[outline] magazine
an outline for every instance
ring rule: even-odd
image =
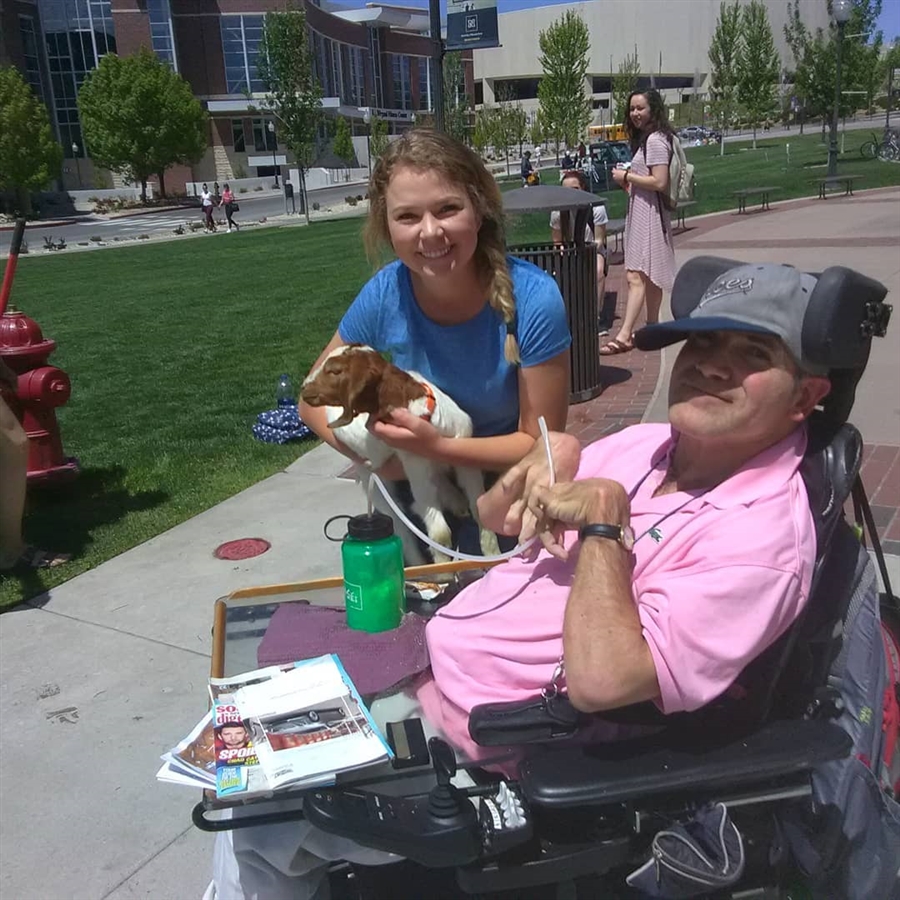
[[[247,798],[271,792],[272,788],[260,764],[255,745],[248,726],[235,703],[235,696],[240,689],[266,683],[292,669],[292,665],[273,666],[226,678],[211,678],[209,688],[212,705],[211,723],[214,735],[214,782],[218,798],[235,797]]]
[[[336,773],[388,759],[392,754],[336,655],[328,655],[319,658],[265,668],[224,678],[211,678],[209,684],[211,707],[190,733],[162,758],[164,764],[155,775],[160,782],[214,789],[218,798],[245,799],[270,794],[278,787],[306,787],[334,782]]]
[[[160,771],[173,775],[177,774],[183,778],[207,787],[215,784],[215,759],[213,726],[211,716],[208,711],[192,730],[188,736],[183,739],[171,750],[161,756],[166,764]],[[180,779],[178,783],[183,783]]]
[[[245,685],[234,694],[234,703],[240,716],[249,727],[249,736],[261,767],[272,788],[310,786],[334,782],[335,774],[388,759],[392,754],[336,655],[330,654],[313,659],[296,662],[291,670],[276,678]]]

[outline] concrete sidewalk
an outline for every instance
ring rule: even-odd
[[[192,726],[205,707],[213,601],[239,587],[337,574],[340,547],[323,539],[322,526],[329,514],[361,512],[364,500],[353,482],[336,477],[347,468],[343,459],[322,446],[273,477],[0,618],[0,719],[3,723],[0,754],[5,763],[0,773],[0,896],[25,900],[152,897],[157,900],[199,897],[209,877],[212,839],[192,827],[189,814],[199,792],[155,783],[158,757]],[[900,295],[900,189],[888,189],[847,198],[777,204],[770,212],[739,217],[729,213],[699,219],[677,239],[678,263],[698,253],[794,263],[815,270],[840,262],[886,282],[895,301]],[[900,321],[894,321],[889,338],[875,343],[869,368],[858,394],[854,417],[868,441],[869,488],[886,539],[897,533],[900,498],[900,409],[898,403]],[[568,427],[586,442],[632,422],[664,418],[667,376],[674,353],[631,353],[608,361],[610,385],[600,398],[571,408]],[[267,553],[242,563],[218,561],[211,553],[220,542],[243,537],[263,537],[273,545]],[[623,300],[621,265],[615,265],[608,286]]]

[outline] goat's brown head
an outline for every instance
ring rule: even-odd
[[[329,424],[333,429],[348,424],[360,413],[368,413],[370,422],[388,418],[392,409],[407,405],[411,400],[424,395],[424,388],[409,375],[386,361],[373,349],[360,345],[353,344],[336,349],[304,383],[301,393],[302,400],[312,406],[328,406],[341,407],[343,411],[340,417]]]

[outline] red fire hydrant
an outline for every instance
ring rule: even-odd
[[[44,339],[41,329],[35,321],[20,311],[9,309],[0,316],[0,357],[19,378],[16,393],[5,391],[4,398],[21,423],[29,439],[27,475],[29,484],[53,482],[70,479],[78,475],[79,467],[77,459],[64,457],[55,409],[67,403],[70,395],[70,383],[68,375],[59,368],[45,364],[56,346],[56,341]]]

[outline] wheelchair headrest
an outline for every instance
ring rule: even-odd
[[[888,290],[880,283],[846,267],[833,266],[820,273],[802,273],[789,266],[766,264],[746,264],[736,260],[702,255],[684,263],[677,276],[670,299],[674,320],[645,327],[635,334],[635,344],[642,349],[656,349],[686,338],[691,332],[719,330],[741,330],[779,336],[806,370],[829,375],[833,389],[823,402],[821,414],[832,427],[846,421],[852,408],[856,386],[868,362],[872,336],[884,336],[893,307],[883,302]]]

